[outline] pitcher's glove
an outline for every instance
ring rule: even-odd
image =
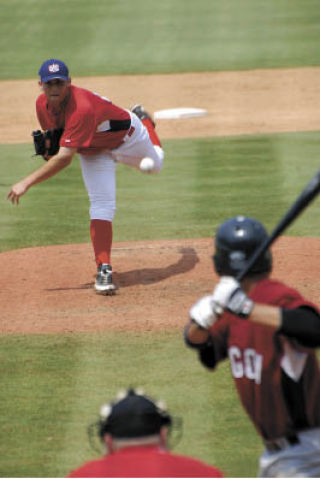
[[[33,139],[35,151],[35,156],[39,155],[43,157],[46,162],[49,158],[54,155],[59,151],[60,145],[59,146],[61,136],[62,136],[64,129],[60,128],[61,129],[50,129],[43,132],[41,130],[37,130],[32,132]]]

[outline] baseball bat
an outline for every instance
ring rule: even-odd
[[[311,202],[317,195],[320,191],[320,169],[313,178],[309,182],[290,208],[285,214],[268,237],[254,252],[246,265],[242,271],[238,273],[236,279],[240,282],[255,263],[256,261],[280,235],[300,214]]]

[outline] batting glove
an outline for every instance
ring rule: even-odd
[[[223,276],[218,284],[214,290],[212,298],[214,304],[216,304],[215,311],[216,314],[220,315],[225,308],[230,312],[242,318],[248,317],[253,307],[253,301],[246,296],[245,292],[241,288],[240,284],[235,278],[228,276]]]
[[[215,322],[218,318],[214,310],[215,306],[213,302],[212,296],[207,295],[209,296],[205,296],[196,302],[191,308],[189,313],[190,319],[197,323],[197,325],[204,329],[209,329]]]

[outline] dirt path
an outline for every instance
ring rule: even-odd
[[[128,108],[137,103],[143,103],[150,112],[168,108],[181,107],[195,107],[207,109],[207,117],[184,120],[158,120],[157,128],[161,138],[185,138],[275,132],[318,130],[320,123],[320,68],[294,69],[262,70],[234,72],[189,73],[184,74],[136,76],[125,76],[73,78],[74,84],[90,89],[108,97],[115,103]],[[40,92],[36,79],[27,81],[0,82],[1,111],[0,116],[0,143],[30,142],[30,132],[38,127],[34,111],[34,102]]]
[[[191,240],[174,240],[115,244],[113,255],[116,267],[115,279],[120,288],[118,294],[112,298],[95,295],[92,288],[94,279],[91,246],[82,244],[76,245],[43,247],[0,253],[0,269],[5,283],[0,292],[1,298],[2,320],[0,324],[0,334],[17,333],[60,333],[104,331],[146,331],[182,328],[187,321],[189,308],[200,296],[209,293],[216,279],[211,260],[213,242],[211,238]],[[281,238],[274,247],[275,268],[273,276],[296,287],[313,301],[318,302],[320,285],[319,271],[320,257],[320,243],[319,239],[291,238]],[[15,263],[19,265],[19,290],[17,290],[17,270],[11,266]]]
[[[92,289],[94,269],[90,244],[44,247],[0,253],[0,268],[3,278],[0,303],[4,318],[0,325],[0,333],[60,333],[82,331],[131,330],[131,331],[181,328],[185,323],[190,305],[200,296],[207,293],[215,279],[210,258],[212,251],[212,239],[119,243],[114,245],[115,280],[121,286],[117,296],[108,298],[95,295]],[[157,128],[161,138],[183,138],[277,132],[317,130],[320,124],[320,95],[319,68],[260,70],[245,72],[194,73],[178,75],[102,77],[74,79],[74,83],[108,96],[116,103],[129,107],[141,101],[151,112],[172,107],[199,107],[207,110],[207,116],[198,119],[178,120],[158,120]],[[281,238],[275,248],[275,276],[297,287],[313,301],[318,302],[320,285],[320,238]],[[38,127],[34,113],[34,103],[39,91],[35,80],[18,82],[0,82],[0,98],[2,106],[0,114],[0,143],[31,142],[30,132]],[[17,274],[13,264],[19,264],[19,287],[17,291]]]

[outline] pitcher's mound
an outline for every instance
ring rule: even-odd
[[[144,331],[181,328],[187,323],[189,307],[202,295],[210,293],[217,279],[212,266],[213,241],[210,237],[205,239],[155,241],[128,243],[114,243],[113,260],[114,278],[119,288],[115,296],[98,296],[93,289],[95,267],[91,245],[83,244],[31,248],[0,253],[0,266],[3,283],[1,290],[2,319],[0,327],[0,333],[59,333],[109,331]],[[320,281],[320,238],[308,238],[282,237],[273,247],[274,259],[273,277],[282,280],[295,287],[309,299],[317,303],[319,299]]]

